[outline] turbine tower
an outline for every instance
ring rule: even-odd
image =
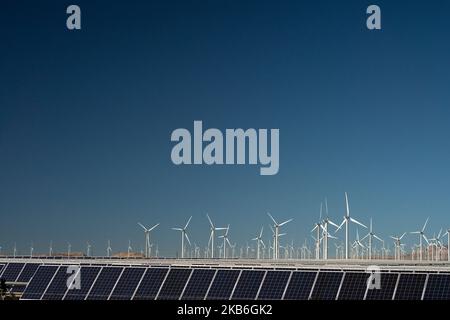
[[[138,221],[138,225],[142,227],[144,231],[145,237],[145,257],[148,258],[150,257],[150,232],[156,228],[158,225],[159,227],[159,223],[150,228],[146,228],[144,225],[139,222]]]
[[[280,238],[279,228],[284,225],[292,221],[294,219],[290,219],[283,222],[279,224],[276,221],[270,213],[267,213],[270,218],[274,223],[274,242],[273,255],[273,259],[276,260],[279,258],[279,252],[278,254],[279,248],[279,236]]]
[[[424,233],[426,227],[429,220],[429,217],[428,217],[425,222],[422,229],[417,231],[411,232],[411,234],[418,234],[419,236],[419,260],[422,261],[423,259],[423,244],[422,239],[424,239],[429,245],[429,242],[427,238]]]
[[[87,246],[86,255],[88,257],[90,257],[91,253],[91,246],[89,242],[87,242]]]
[[[359,225],[365,228],[367,228],[366,226],[350,216],[348,197],[347,193],[345,191],[346,210],[346,214],[341,224],[336,231],[337,232],[345,223],[345,259],[348,260],[349,258],[349,223],[351,222]]]
[[[128,243],[127,254],[127,258],[130,258],[130,255],[132,251],[131,241],[130,239]]]
[[[230,225],[228,225],[226,229],[225,227],[226,231],[225,234],[221,236],[219,236],[219,238],[223,238],[223,258],[226,259],[226,244],[229,243],[227,244],[231,247],[229,248],[233,248],[229,240],[228,235]]]
[[[329,249],[328,240],[330,238],[337,239],[337,238],[330,235],[329,229],[329,225],[331,225],[335,227],[336,228],[340,227],[339,226],[329,219],[328,206],[327,202],[327,198],[325,198],[325,207],[326,217],[323,222],[323,227],[325,236],[324,238],[323,253],[323,257],[326,261],[328,258],[328,253]]]
[[[191,244],[189,238],[187,234],[186,230],[191,220],[192,216],[188,219],[188,220],[184,228],[178,228],[180,227],[172,228],[172,230],[179,231],[181,232],[181,257],[182,259],[185,258],[185,250],[184,239],[186,238],[190,246]]]
[[[206,215],[210,224],[210,232],[211,230],[210,237],[208,243],[208,245],[211,245],[211,258],[214,258],[214,245],[215,231],[224,230],[228,229],[226,228],[219,228],[215,227],[211,219],[207,213]]]

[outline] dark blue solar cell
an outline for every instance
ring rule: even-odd
[[[424,296],[424,300],[450,300],[450,274],[430,274],[428,278],[426,289]]]
[[[233,300],[255,300],[265,273],[265,271],[247,270],[243,270],[240,276],[232,297]]]
[[[402,273],[400,277],[395,295],[395,300],[421,300],[426,278],[426,274],[410,274]]]
[[[195,269],[192,274],[187,285],[182,297],[182,300],[202,300],[204,299],[208,289],[215,274],[216,270],[208,269]]]
[[[311,295],[311,300],[335,300],[340,286],[343,275],[343,272],[319,272],[318,276]]]
[[[315,279],[318,272],[309,272],[311,271],[305,272],[302,271],[298,272],[297,271],[292,273],[291,279],[289,281],[287,289],[283,299],[286,300],[308,300]]]
[[[107,300],[118,280],[122,272],[123,268],[119,267],[103,267],[100,273],[90,291],[87,297],[87,300]]]
[[[68,266],[61,266],[48,287],[43,296],[41,300],[62,300],[68,288],[67,282],[72,273],[68,273]]]
[[[24,264],[22,263],[9,263],[5,269],[4,270],[2,276],[1,274],[1,278],[5,279],[5,281],[12,282],[16,281],[17,278],[24,267]]]
[[[133,300],[154,300],[164,280],[169,269],[167,268],[148,268],[145,273],[133,298]]]
[[[210,289],[207,295],[207,300],[229,300],[232,292],[240,273],[240,270],[218,270]]]
[[[369,278],[370,274],[363,272],[346,272],[344,278],[338,299],[341,300],[363,300],[367,289],[367,282]]]
[[[130,267],[125,269],[120,278],[111,296],[110,295],[110,300],[131,300],[132,297],[137,288],[138,285],[146,269],[139,267]]]
[[[80,272],[79,270],[79,274],[80,286],[77,288],[76,281],[74,281],[73,285],[69,288],[63,300],[85,300],[86,296],[91,288],[99,273],[102,268],[98,267],[82,266]]]
[[[381,284],[379,289],[374,288],[372,289],[368,289],[366,295],[366,300],[392,300],[396,284],[397,284],[398,274],[396,273],[380,273],[380,280]]]
[[[170,269],[169,273],[164,282],[160,292],[157,297],[158,300],[175,300],[179,299],[193,269]]]
[[[21,272],[17,280],[15,281],[20,282],[29,282],[39,268],[40,264],[31,263],[27,263]]]
[[[257,299],[260,300],[281,300],[291,273],[292,272],[286,271],[267,271],[266,275],[263,282],[262,286]]]
[[[26,288],[24,294],[22,295],[22,299],[39,300],[42,296],[59,267],[57,266],[40,266],[30,282]]]

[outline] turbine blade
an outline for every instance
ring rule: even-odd
[[[337,228],[339,228],[339,226],[330,220],[328,220],[328,223]]]
[[[292,221],[293,221],[293,219],[289,219],[289,220],[282,222],[284,223],[279,224],[279,226],[282,226]]]
[[[413,231],[415,232],[410,232],[410,234],[421,234],[421,231]]]
[[[261,238],[263,233],[263,228],[262,226],[259,237]]]
[[[422,231],[423,233],[425,229],[429,220],[429,217],[428,217],[422,229]]]
[[[206,214],[207,218],[208,219],[210,224],[213,229],[214,227],[214,225],[208,214]]]
[[[147,228],[139,222],[138,221],[138,225],[142,227],[146,232],[147,230]]]
[[[346,216],[349,217],[350,215],[349,207],[348,198],[347,192],[345,192],[346,208]]]
[[[269,212],[267,213],[268,215],[274,223],[275,225],[279,225],[277,223],[271,214]]]
[[[380,241],[383,242],[383,240],[379,237],[377,235],[373,235],[374,237],[375,238]]]
[[[170,228],[173,230],[179,231],[183,231],[183,229],[179,228]]]
[[[350,221],[361,226],[365,228],[367,228],[367,226],[366,226],[360,222],[353,218],[350,218]]]
[[[186,239],[188,242],[191,247],[191,243],[189,238],[186,232],[184,234],[186,238]]]
[[[340,225],[339,225],[335,232],[336,233],[340,230],[346,221],[345,217],[343,221]]]
[[[157,224],[153,226],[153,227],[148,230],[148,231],[152,231],[154,229],[158,226],[159,226],[160,223],[157,223]]]
[[[185,230],[187,228],[192,218],[192,217],[191,215],[187,222],[184,228]]]

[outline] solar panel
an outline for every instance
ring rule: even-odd
[[[146,269],[139,267],[129,267],[124,270],[113,292],[110,297],[110,300],[131,300],[132,297]]]
[[[288,281],[290,276],[291,272],[285,271],[267,271],[267,272],[262,285],[257,300],[281,300]]]
[[[160,292],[157,297],[158,300],[174,300],[179,299],[192,271],[192,269],[171,269],[162,287]]]
[[[446,274],[447,275],[429,274],[426,290],[424,296],[424,300],[450,300],[450,275]]]
[[[52,279],[58,268],[58,266],[40,266],[30,282],[26,288],[22,296],[22,299],[39,300],[43,294]]]
[[[194,269],[193,273],[186,287],[181,300],[202,300],[204,299],[208,289],[215,274],[217,270],[207,269]]]
[[[62,300],[67,290],[67,281],[71,275],[71,273],[68,274],[67,271],[68,270],[67,266],[61,266],[54,277],[44,294],[41,300]]]
[[[122,267],[103,267],[92,288],[87,297],[87,300],[107,300],[117,281],[123,269]]]
[[[393,295],[398,278],[398,274],[394,273],[380,273],[380,289],[368,289],[366,295],[366,300],[392,300]]]
[[[287,288],[283,299],[288,300],[308,300],[315,279],[318,272],[293,272]]]
[[[154,300],[160,288],[162,283],[164,280],[169,269],[167,268],[148,268],[145,273],[133,298],[133,300]]]
[[[22,263],[9,263],[6,267],[1,276],[1,278],[5,279],[5,281],[11,282],[16,281],[17,278],[24,267],[24,264]]]
[[[338,300],[363,300],[367,289],[367,282],[370,275],[369,273],[361,272],[357,273],[351,272],[346,272],[339,295]]]
[[[5,266],[4,264],[0,264],[0,275],[2,275],[2,272]]]
[[[424,286],[426,279],[426,274],[401,274],[400,277],[395,295],[395,300],[421,300],[422,295]]]
[[[207,295],[207,300],[226,300],[230,299],[231,294],[240,273],[240,270],[218,270],[210,289]]]
[[[342,278],[345,273],[339,272],[319,272],[311,297],[312,300],[335,300],[341,283]]]
[[[66,300],[84,300],[89,291],[98,275],[101,269],[100,267],[82,266],[80,270],[80,280],[81,284],[79,289],[74,286],[68,291],[63,299]]]
[[[233,300],[255,300],[262,281],[265,273],[265,271],[243,270],[240,276],[232,297]]]
[[[18,278],[16,281],[19,282],[29,282],[34,275],[38,269],[40,265],[38,264],[32,263],[30,263],[25,265]]]

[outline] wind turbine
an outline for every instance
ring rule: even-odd
[[[30,249],[30,257],[32,258],[33,257],[34,247],[33,242],[31,242]]]
[[[279,257],[279,252],[278,254],[279,248],[279,237],[281,236],[279,232],[279,228],[284,225],[292,221],[294,219],[290,219],[283,222],[279,224],[276,221],[270,213],[267,213],[268,215],[274,223],[275,232],[274,233],[274,250],[273,248],[274,253],[273,257],[276,261]]]
[[[419,236],[419,260],[422,261],[423,259],[423,246],[422,239],[424,239],[429,245],[429,242],[427,238],[424,233],[426,227],[429,220],[429,216],[426,220],[425,224],[424,224],[422,229],[417,231],[411,232],[411,234],[418,234]]]
[[[350,216],[348,197],[347,193],[345,191],[346,210],[346,214],[341,224],[336,231],[337,232],[345,223],[345,259],[348,260],[349,256],[349,223],[351,222],[359,225],[365,228],[367,228],[366,226]]]
[[[71,245],[68,241],[68,248],[67,255],[68,259],[70,259],[71,249]]]
[[[107,253],[107,257],[111,257],[112,247],[111,249],[111,244],[110,240],[108,240]]]
[[[53,245],[52,241],[50,241],[49,250],[49,256],[51,257],[53,254]]]
[[[262,239],[263,230],[263,226],[260,231],[259,236],[258,236],[252,239],[253,241],[257,241],[257,260],[259,260],[261,256],[260,253],[260,244],[261,244],[265,247],[264,243]],[[247,259],[248,257],[248,249],[249,247],[247,245]]]
[[[228,235],[230,225],[228,225],[226,229],[225,227],[226,231],[225,234],[221,236],[219,236],[219,238],[223,238],[223,258],[226,259],[226,243],[227,245],[227,242],[231,249],[232,247],[232,246],[229,240]]]
[[[127,258],[130,258],[130,256],[132,249],[131,245],[131,241],[130,239],[128,243],[127,254]]]
[[[315,249],[316,256],[316,260],[319,260],[320,258],[320,243],[321,239],[320,235],[321,227],[323,230],[322,221],[322,209],[323,205],[321,202],[320,207],[319,220],[311,231],[312,232],[316,231],[317,233],[317,234],[316,238],[312,237],[315,239],[316,245],[316,251]]]
[[[138,221],[138,225],[142,227],[144,229],[145,237],[145,257],[148,258],[150,257],[150,232],[156,228],[158,225],[159,227],[159,223],[150,228],[146,228],[144,225],[139,222]]]
[[[87,242],[87,246],[86,255],[88,257],[90,257],[91,253],[91,246],[89,242]]]
[[[17,247],[15,242],[14,244],[13,251],[13,257],[16,258],[17,251]]]
[[[211,230],[210,237],[208,243],[208,245],[211,244],[211,258],[214,258],[214,245],[215,231],[223,230],[227,230],[227,228],[219,228],[215,227],[211,219],[207,213],[206,215],[210,224],[210,232]]]
[[[328,258],[328,246],[329,248],[328,242],[328,238],[332,238],[337,239],[337,238],[330,235],[329,230],[329,225],[331,225],[335,227],[335,228],[339,228],[339,226],[329,219],[328,206],[327,202],[327,198],[325,198],[325,207],[326,217],[323,222],[323,226],[322,228],[324,232],[325,236],[324,238],[323,253],[323,257],[326,261]]]
[[[372,258],[372,243],[373,237],[381,242],[383,242],[384,241],[373,232],[372,218],[370,218],[370,226],[369,233],[360,240],[363,241],[368,237],[368,241],[369,243],[368,248],[369,253],[368,255],[370,261]]]
[[[396,260],[400,260],[401,250],[401,240],[406,234],[407,233],[403,233],[402,236],[398,237],[394,236],[389,236],[394,240],[395,248],[395,258]]]
[[[191,220],[192,216],[188,219],[188,220],[184,228],[172,228],[172,230],[179,231],[181,232],[181,256],[182,260],[185,256],[185,252],[184,254],[185,248],[184,241],[185,237],[188,242],[190,246],[191,244],[189,238],[187,234],[186,230]]]
[[[358,259],[360,258],[359,253],[359,248],[361,247],[363,250],[365,247],[361,242],[359,238],[359,232],[357,228],[356,233],[356,239],[353,244],[353,248],[357,249],[356,250],[356,259]]]

